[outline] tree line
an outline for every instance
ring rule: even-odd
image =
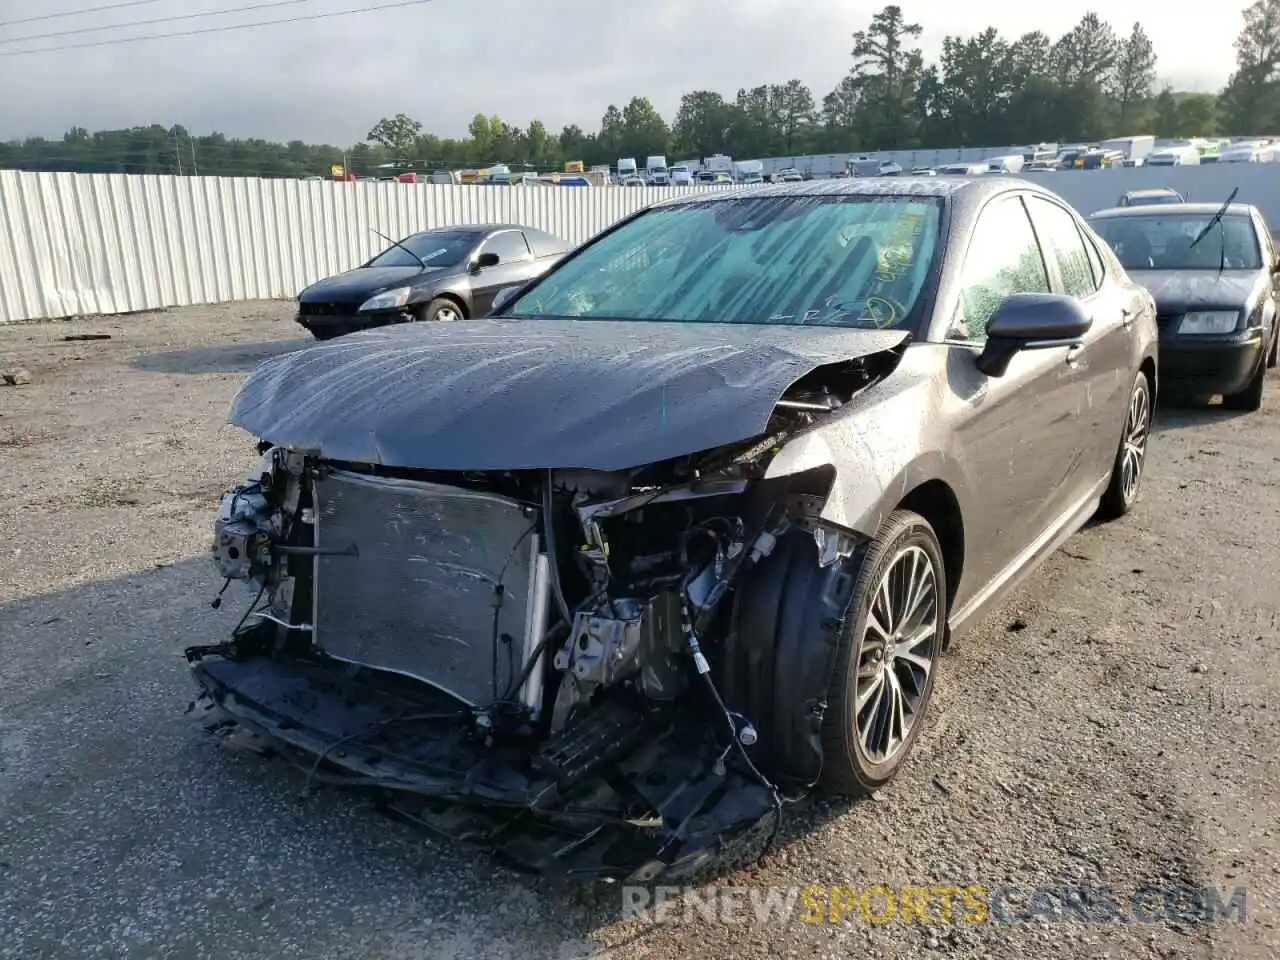
[[[800,79],[739,89],[731,98],[707,89],[687,92],[670,122],[642,95],[621,106],[609,105],[594,133],[570,124],[554,135],[536,118],[523,127],[477,113],[465,138],[443,138],[425,131],[423,123],[403,113],[377,121],[363,142],[347,147],[190,134],[185,128],[156,126],[94,132],[76,126],[58,140],[38,138],[0,144],[0,168],[55,171],[278,176],[325,175],[335,163],[367,176],[389,162],[415,169],[480,167],[502,162],[551,170],[572,159],[595,165],[660,153],[674,159],[726,153],[738,158],[1085,141],[1142,133],[1166,137],[1265,133],[1280,127],[1280,0],[1258,0],[1245,11],[1236,47],[1236,69],[1220,94],[1178,92],[1156,84],[1157,54],[1140,22],[1122,33],[1093,12],[1056,40],[1038,31],[1010,39],[991,26],[969,37],[947,36],[937,60],[926,64],[918,44],[923,26],[907,19],[900,5],[887,5],[852,35],[851,67],[835,88],[818,99]]]

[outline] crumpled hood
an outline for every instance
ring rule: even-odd
[[[1158,313],[1168,313],[1202,309],[1244,309],[1268,275],[1265,270],[1227,270],[1219,277],[1215,269],[1182,271],[1160,270],[1131,270],[1127,272],[1131,279],[1148,290],[1156,301]]]
[[[625,469],[754,437],[763,431],[779,397],[797,379],[819,366],[868,356],[904,343],[906,332],[788,326],[496,318],[447,324],[393,326],[350,335],[267,360],[245,382],[233,402],[228,421],[265,440],[332,459],[420,469],[481,470],[552,468]]]
[[[413,266],[393,267],[360,267],[319,281],[304,289],[298,297],[303,301],[344,302],[362,301],[369,297],[388,289],[415,284],[440,273],[440,268],[424,268]]]

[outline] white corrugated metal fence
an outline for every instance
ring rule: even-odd
[[[0,322],[131,311],[255,298],[291,298],[311,282],[358,265],[386,246],[370,229],[398,238],[420,229],[461,223],[514,222],[545,229],[577,244],[641,207],[676,194],[724,187],[611,187],[487,186],[46,173],[0,171]],[[1170,185],[1195,200],[1220,200],[1239,186],[1238,201],[1258,205],[1275,230],[1280,224],[1280,164],[1240,164],[1077,171],[1030,175],[1087,214],[1113,203],[1123,190]]]
[[[370,228],[397,239],[420,229],[463,223],[510,222],[541,228],[578,244],[622,217],[660,199],[705,188],[491,186],[232,178],[47,173],[0,171],[0,322],[122,312],[245,299],[292,298],[310,282],[359,265],[387,245]]]

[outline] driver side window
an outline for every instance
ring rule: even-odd
[[[978,345],[985,343],[987,323],[1003,299],[1014,293],[1050,293],[1050,287],[1043,257],[1022,200],[1014,195],[993,201],[980,214],[965,257],[957,306],[946,339],[967,341]]]

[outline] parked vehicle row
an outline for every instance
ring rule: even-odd
[[[1041,173],[1059,170],[1245,162],[1273,162],[1280,158],[1280,138],[1237,139],[1196,137],[1179,140],[1160,140],[1152,135],[1135,135],[1094,142],[1067,144],[1040,143],[973,160],[956,159],[924,166],[911,154],[865,154],[849,157],[834,167],[835,157],[792,158],[787,166],[766,171],[766,160],[737,160],[720,153],[670,166],[664,156],[619,158],[614,168],[602,164],[586,170],[583,161],[568,161],[563,174],[579,174],[596,184],[645,185],[688,185],[692,183],[723,183],[790,182],[785,175],[797,174],[804,179],[829,177],[901,175],[906,169],[967,176],[989,173]],[[398,181],[409,183],[479,183],[508,184],[549,181],[550,176],[529,165],[497,163],[483,169],[419,171],[385,163],[374,176],[359,176],[335,165],[332,179]],[[898,159],[911,155],[912,162]],[[303,178],[318,181],[318,175]]]
[[[872,793],[895,776],[924,730],[942,652],[1091,517],[1122,518],[1140,497],[1156,391],[1179,391],[1210,370],[1232,405],[1251,408],[1261,394],[1248,359],[1275,345],[1274,250],[1253,207],[1134,203],[1084,219],[1056,194],[1018,177],[811,180],[676,198],[631,215],[572,251],[517,225],[476,229],[436,258],[436,231],[393,244],[396,274],[341,281],[410,321],[445,288],[433,265],[453,261],[458,279],[491,291],[489,247],[498,237],[548,252],[464,323],[410,323],[354,335],[268,360],[241,387],[229,419],[261,440],[262,465],[221,503],[214,552],[220,576],[254,583],[263,602],[226,643],[187,651],[205,708],[254,732],[328,782],[377,788],[386,805],[441,832],[484,842],[529,869],[646,882],[680,878],[745,849],[777,826],[785,796]]]

